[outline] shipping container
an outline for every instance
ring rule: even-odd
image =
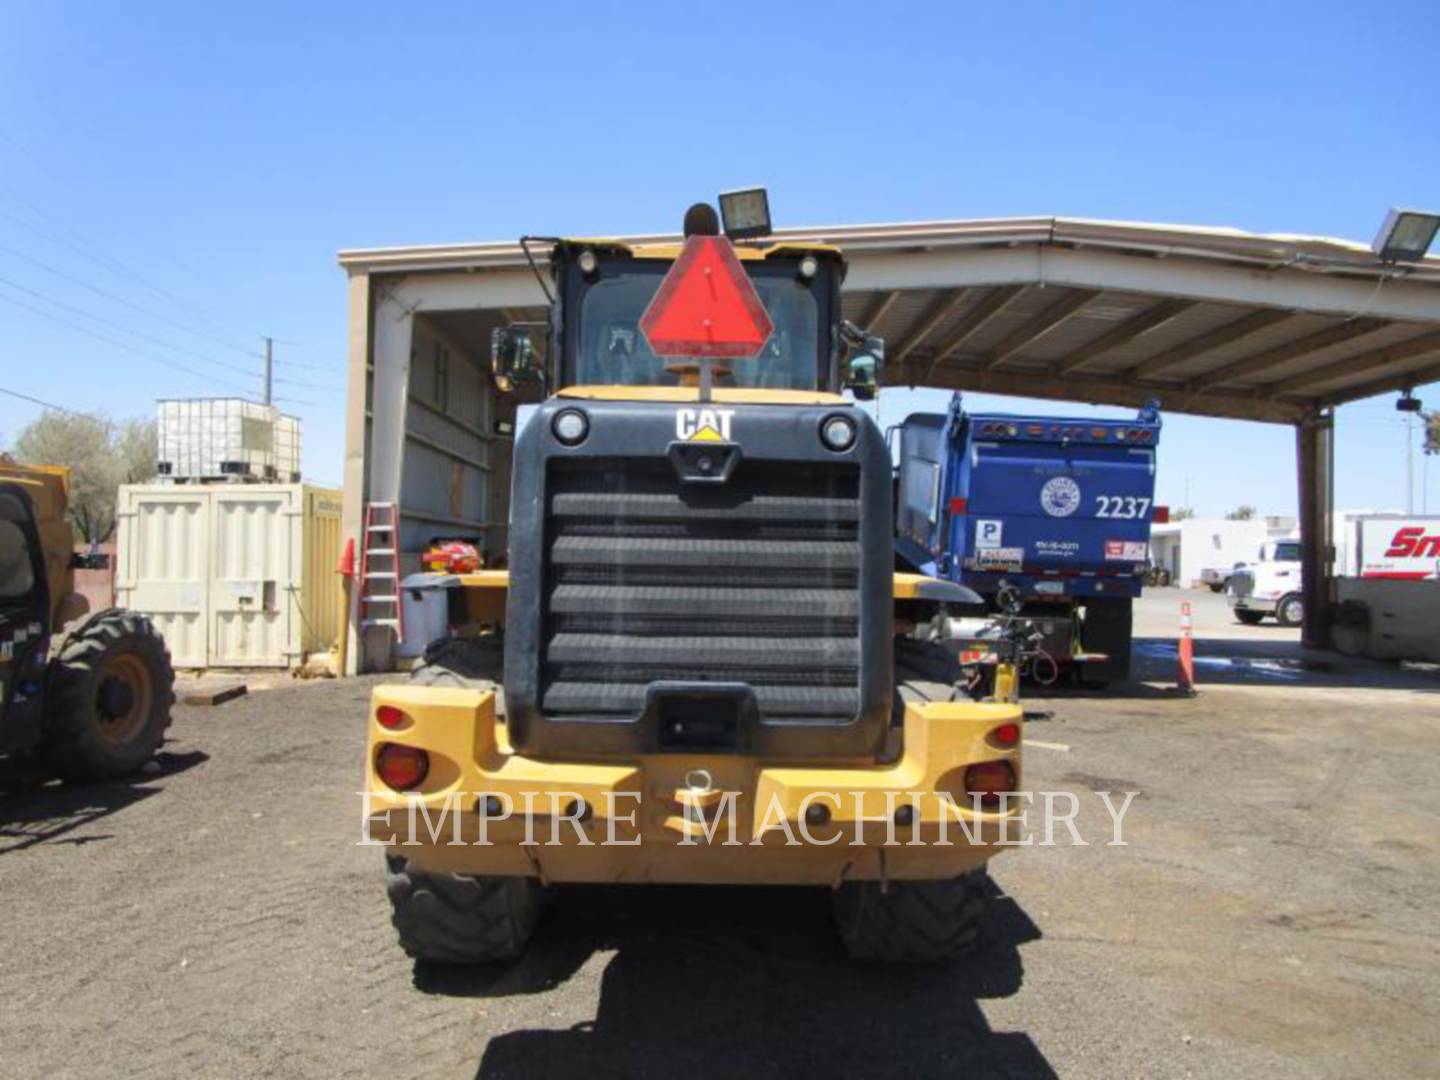
[[[310,654],[330,650],[336,639],[341,600],[338,573],[341,493],[301,484],[190,485],[122,485],[118,496],[117,604],[148,614],[165,637],[176,667],[296,667]]]
[[[300,478],[301,444],[299,419],[282,414],[275,407],[237,398],[159,400],[157,426],[158,471],[162,478],[179,482],[223,479],[295,482]]]

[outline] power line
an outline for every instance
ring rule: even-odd
[[[216,317],[193,303],[186,301],[144,277],[136,271],[110,256],[100,247],[47,212],[10,185],[0,184],[0,190],[7,192],[11,198],[27,208],[35,215],[51,224],[51,230],[42,229],[34,223],[9,213],[1,215],[29,230],[65,247],[121,278],[128,279],[161,296],[180,307],[186,307],[198,313],[213,325],[219,325]]]
[[[243,348],[217,336],[213,335],[105,289],[7,245],[0,244],[0,250],[41,268],[51,274],[80,286],[100,296],[181,330],[253,358],[259,358],[261,354]]]
[[[118,331],[170,350],[188,358],[212,365],[226,371],[249,376],[255,374],[248,369],[192,352],[186,348],[95,314],[83,308],[55,298],[0,275],[0,283],[44,302],[71,312]],[[340,390],[338,387],[319,384],[303,380],[276,378],[275,383],[311,389],[328,390]]]
[[[228,371],[250,375],[251,371],[226,362],[220,361],[195,353],[167,341],[128,327],[65,301],[59,300],[0,275],[0,283],[54,306],[64,309],[118,331],[171,350],[191,359],[210,364]]]
[[[340,374],[342,370],[332,365],[325,365],[306,363],[275,357],[275,363],[282,364],[293,367],[330,373],[333,374]]]
[[[0,292],[0,299],[74,330],[153,362],[170,367],[206,381],[227,387],[248,395],[251,391],[207,373],[198,371],[181,364],[143,352],[126,343],[99,333],[89,328],[4,294]]]
[[[87,415],[76,410],[48,402],[20,392],[0,387],[0,393],[32,403],[39,405],[47,409],[78,416]]]
[[[119,277],[127,278],[177,305],[198,313],[213,325],[224,325],[223,320],[200,305],[177,296],[146,278],[49,212],[11,185],[0,183],[0,190],[51,226],[48,230],[13,214],[0,212],[2,216],[43,237],[61,245]],[[262,359],[260,353],[184,321],[166,316],[45,263],[13,248],[0,245],[1,249],[113,301],[186,332],[255,359]],[[45,173],[55,175],[53,171],[22,143],[0,127],[0,136]],[[333,365],[324,365],[277,359],[276,362],[299,368],[335,374],[339,373]]]

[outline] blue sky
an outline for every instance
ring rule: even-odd
[[[1046,213],[1219,225],[1369,239],[1388,205],[1439,206],[1440,150],[1427,48],[1440,30],[1440,4],[725,3],[702,8],[637,4],[143,4],[0,1],[0,388],[118,417],[152,414],[154,398],[255,391],[260,335],[278,338],[278,392],[305,421],[306,473],[324,482],[340,479],[346,305],[340,247],[508,238],[524,232],[592,234],[672,229],[689,202],[744,183],[767,184],[776,220],[795,225]],[[1217,514],[1244,502],[1268,512],[1294,512],[1293,437],[1289,428],[1172,416],[1166,425],[1158,498]],[[1340,410],[1337,491],[1343,507],[1404,507],[1406,430],[1388,398]],[[0,394],[0,446],[39,411]],[[887,396],[884,416],[943,406],[948,394]],[[1429,472],[1429,505],[1440,513],[1440,459]]]

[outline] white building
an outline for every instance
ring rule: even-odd
[[[1244,520],[1193,518],[1152,526],[1151,535],[1152,560],[1169,571],[1175,584],[1188,587],[1199,583],[1202,570],[1210,567],[1229,568],[1240,562],[1254,561],[1262,543],[1269,537],[1290,535],[1296,527],[1295,518],[1269,517]]]

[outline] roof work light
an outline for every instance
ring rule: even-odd
[[[1376,255],[1383,261],[1416,261],[1423,258],[1430,247],[1440,227],[1440,214],[1400,208],[1390,210],[1371,246]]]
[[[720,192],[719,199],[725,234],[733,240],[749,239],[769,235],[772,231],[767,191],[762,187]]]

